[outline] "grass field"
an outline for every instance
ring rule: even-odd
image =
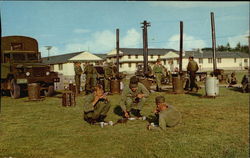
[[[77,107],[62,107],[60,98],[55,97],[47,98],[43,101],[29,102],[27,97],[16,99],[12,99],[8,97],[1,97],[2,110],[0,116],[0,157],[25,158],[33,157],[34,158],[95,158],[212,158],[249,158],[249,94],[244,94],[231,88],[220,87],[220,96],[214,99],[198,97],[205,94],[204,88],[200,90],[198,94],[182,94],[176,95],[156,92],[151,94],[147,101],[142,113],[147,116],[153,115],[152,111],[154,107],[154,98],[158,95],[164,95],[168,102],[176,107],[182,114],[183,119],[182,123],[175,127],[169,128],[165,132],[161,131],[149,131],[146,129],[147,121],[137,120],[114,126],[105,126],[103,129],[98,126],[91,126],[82,120],[82,107],[84,100],[84,96],[77,96]],[[121,117],[114,113],[120,99],[119,95],[109,96],[112,106],[106,119],[115,121]]]

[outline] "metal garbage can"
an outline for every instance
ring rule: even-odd
[[[139,82],[141,83],[150,91],[152,83],[152,81],[146,78],[139,78]]]
[[[114,94],[119,94],[120,92],[120,80],[114,79],[115,80],[111,80],[111,93]]]
[[[179,75],[177,76],[172,77],[173,92],[177,93],[178,94],[184,93],[183,85],[183,81],[182,76]]]
[[[28,96],[29,100],[39,100],[41,98],[40,95],[40,85],[37,83],[31,83],[29,84],[28,85]]]
[[[69,106],[75,106],[76,104],[75,97],[75,93],[71,91],[65,91],[64,93],[63,91],[62,100],[62,106],[66,106],[64,107]]]

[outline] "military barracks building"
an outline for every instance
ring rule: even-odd
[[[43,58],[43,63],[50,65],[52,70],[62,75],[61,79],[65,82],[74,82],[74,63],[72,62],[78,61],[82,63],[82,67],[84,70],[84,63],[89,62],[95,65],[102,65],[105,61],[109,62],[116,63],[116,49],[114,49],[109,52],[105,54],[95,54],[85,51],[55,56],[52,56]],[[217,52],[216,56],[217,60],[217,68],[227,70],[243,70],[249,67],[249,56],[247,53],[237,52]],[[120,72],[125,72],[130,74],[135,73],[136,69],[139,64],[143,64],[143,48],[120,48],[119,55],[119,68]],[[171,49],[159,49],[150,48],[148,51],[148,61],[151,68],[155,62],[158,58],[162,59],[162,64],[169,70],[173,72],[175,68],[179,68],[179,52],[175,50]],[[185,51],[183,54],[183,66],[182,68],[185,72],[188,62],[188,56],[194,56],[194,60],[198,63],[199,67],[199,71],[211,71],[213,68],[212,51],[201,51],[198,50],[194,51]]]

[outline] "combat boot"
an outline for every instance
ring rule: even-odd
[[[106,122],[104,120],[106,117],[106,115],[100,115],[98,119],[97,118],[97,122]]]

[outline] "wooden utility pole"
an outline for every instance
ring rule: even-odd
[[[213,56],[213,70],[214,72],[217,68],[216,59],[216,42],[215,29],[214,14],[215,13],[211,12],[211,22],[212,36],[212,42]]]
[[[182,65],[183,51],[183,23],[184,22],[180,21],[180,47],[179,62],[179,73],[182,73]]]
[[[143,26],[141,27],[143,31],[143,56],[144,62],[143,60],[144,65],[144,69],[143,73],[144,71],[144,76],[146,76],[148,69],[148,44],[147,31],[147,27],[151,26],[150,25],[150,23],[145,20],[145,21],[140,24],[143,24]]]
[[[116,29],[116,63],[117,71],[119,74],[119,29]]]

